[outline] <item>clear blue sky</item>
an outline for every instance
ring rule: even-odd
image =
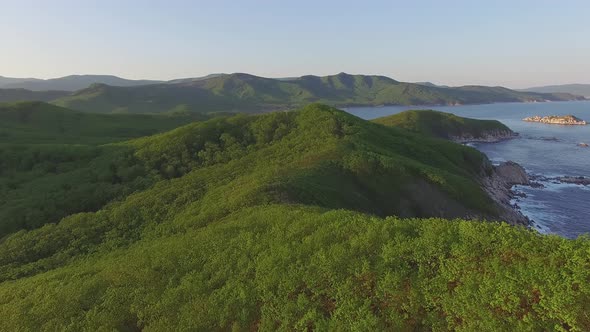
[[[0,0],[0,76],[49,78],[73,74],[112,74],[129,78],[167,79],[200,76],[212,73],[246,72],[269,77],[334,74],[340,72],[386,75],[402,81],[429,81],[451,85],[472,84],[501,85],[512,87],[580,82],[590,84],[590,0],[484,1],[422,0],[391,1],[227,0],[190,1],[174,0],[95,0]]]

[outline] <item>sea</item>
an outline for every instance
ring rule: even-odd
[[[544,186],[537,188],[516,185],[515,190],[527,195],[514,200],[523,213],[533,221],[532,227],[542,233],[559,235],[568,238],[576,238],[581,235],[590,233],[590,186],[560,183],[549,179],[562,176],[579,176],[590,177],[590,147],[581,147],[579,143],[590,143],[590,125],[583,126],[579,125],[571,126],[535,123],[522,121],[525,117],[536,115],[572,115],[590,122],[590,101],[574,101],[568,102],[519,103],[500,103],[480,105],[448,106],[403,106],[359,107],[349,108],[345,111],[364,119],[372,119],[398,113],[410,109],[431,109],[476,119],[494,119],[500,121],[519,134],[519,138],[495,143],[469,143],[474,147],[486,154],[491,161],[497,164],[509,160],[519,163],[532,175],[548,178],[539,182]]]

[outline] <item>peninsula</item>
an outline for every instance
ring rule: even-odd
[[[535,116],[524,118],[523,121],[532,122],[538,122],[548,124],[571,125],[586,125],[587,122],[572,115],[558,116],[553,115],[551,116],[545,116],[543,117],[539,116]]]

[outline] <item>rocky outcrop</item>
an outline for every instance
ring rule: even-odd
[[[580,177],[565,176],[563,177],[558,177],[556,178],[559,182],[564,183],[574,184],[583,185],[587,186],[590,185],[590,178],[580,176]]]
[[[548,124],[571,125],[586,125],[587,122],[572,115],[558,116],[553,115],[551,116],[545,116],[543,117],[539,116],[535,116],[524,118],[523,121],[532,122],[536,122]]]
[[[498,176],[504,180],[507,184],[511,186],[516,185],[530,185],[530,180],[528,175],[523,167],[516,163],[511,161],[508,161],[495,167],[495,171]]]
[[[549,182],[555,184],[564,184],[562,183],[571,184],[582,185],[586,186],[590,186],[590,178],[582,176],[566,176],[552,177],[548,177],[541,175],[531,175],[530,177],[533,182],[531,182],[532,185],[536,184],[543,185],[538,182]]]
[[[476,143],[480,142],[485,143],[493,143],[515,138],[518,137],[518,133],[516,133],[511,130],[506,130],[499,129],[495,130],[490,130],[484,131],[479,134],[475,136],[469,133],[458,136],[450,136],[451,140],[457,143]]]
[[[482,179],[482,184],[484,189],[492,199],[496,202],[499,209],[499,215],[500,219],[515,225],[530,225],[530,220],[519,211],[516,207],[511,204],[511,200],[518,195],[511,189],[515,185],[530,185],[531,182],[524,168],[516,163],[509,161],[497,166],[491,166],[491,172],[487,172]]]

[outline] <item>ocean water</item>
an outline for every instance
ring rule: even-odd
[[[590,126],[563,126],[524,122],[522,118],[535,115],[563,115],[572,114],[584,120],[590,121],[590,101],[572,102],[522,103],[501,103],[484,105],[411,107],[404,106],[378,107],[358,107],[345,109],[350,113],[365,119],[372,119],[397,113],[410,109],[432,109],[472,118],[498,120],[520,134],[519,138],[498,143],[479,143],[472,145],[488,156],[495,163],[510,160],[520,163],[530,174],[548,177],[567,176],[581,176],[590,177],[590,148],[577,146],[583,142],[590,144]],[[546,188],[515,187],[519,191],[524,192],[528,197],[515,200],[523,213],[533,220],[535,228],[544,233],[558,234],[568,238],[573,238],[586,233],[590,233],[590,187],[572,184],[560,184],[553,181],[541,181]]]

